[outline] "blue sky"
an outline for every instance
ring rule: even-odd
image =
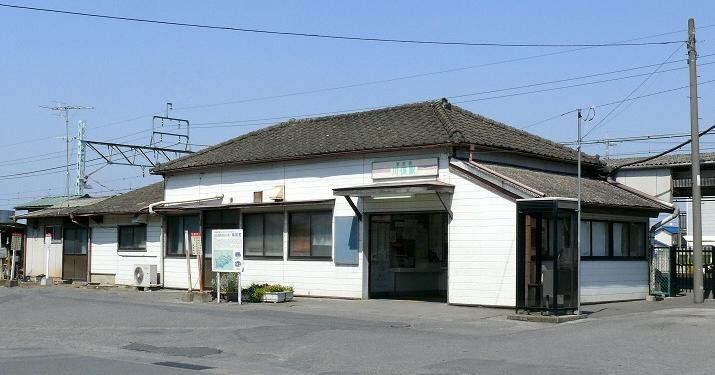
[[[493,99],[487,97],[652,72],[655,67],[557,84],[451,99],[455,102],[478,99],[459,106],[520,128],[575,108],[621,100],[641,84],[633,96],[640,96],[689,84],[685,48],[672,45],[580,49],[566,48],[511,48],[415,45],[299,38],[164,26],[69,16],[0,8],[0,70],[2,86],[0,128],[0,176],[64,165],[63,121],[41,106],[62,102],[96,107],[92,110],[71,114],[72,133],[81,118],[88,122],[88,139],[104,141],[133,134],[120,140],[148,144],[152,113],[164,113],[165,102],[174,102],[173,116],[189,119],[193,123],[192,144],[213,144],[286,118],[336,111],[345,111],[474,93],[660,63],[673,56],[660,70],[680,69],[656,74],[643,84],[645,76],[592,85]],[[699,28],[700,82],[715,79],[715,55],[715,30],[715,5],[711,2],[657,2],[648,1],[452,2],[364,1],[260,2],[35,1],[6,1],[13,4],[182,22],[301,32],[392,38],[515,43],[593,43],[616,42],[658,34],[676,32],[640,41],[684,40],[688,17],[694,17]],[[661,133],[680,133],[689,131],[688,93],[685,89],[628,102],[588,135],[590,139]],[[7,208],[36,196],[64,193],[64,174],[53,173],[24,178],[4,178],[0,188],[0,208]],[[111,166],[95,174],[94,195],[112,194],[107,189],[125,190],[156,181],[158,177],[143,177],[139,168]],[[575,116],[567,115],[531,127],[527,130],[559,142],[576,139]],[[211,105],[467,67],[472,68],[338,90],[220,105]],[[699,88],[701,129],[715,122],[715,82]],[[674,143],[655,142],[621,144],[610,149],[611,155],[658,152]],[[558,52],[564,53],[484,66],[490,63]],[[602,107],[589,127],[599,122],[612,107]],[[715,138],[705,138],[701,147],[715,149]],[[592,146],[585,151],[604,155],[604,146]]]

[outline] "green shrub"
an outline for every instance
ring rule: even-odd
[[[236,294],[238,290],[237,278],[235,274],[229,274],[226,276],[222,275],[221,280],[221,288],[220,290],[221,294]],[[216,291],[215,279],[212,279],[212,288]]]
[[[247,288],[243,289],[243,294],[248,297],[250,302],[261,302],[263,297],[266,293],[277,292],[293,291],[293,288],[289,286],[284,286],[277,284],[255,284],[255,283]]]

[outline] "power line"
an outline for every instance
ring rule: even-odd
[[[387,108],[395,105],[393,104],[389,105],[355,108],[343,110],[302,114],[298,114],[283,116],[221,121],[217,122],[195,123],[193,129],[200,129],[230,127],[253,126],[275,124],[272,122],[264,122],[262,121],[280,120],[296,118],[306,118],[310,117],[332,115]],[[679,90],[690,87],[686,85],[639,96],[627,99],[626,101],[632,101]],[[561,117],[575,111],[571,110],[526,126],[521,128],[522,130],[541,123]],[[604,107],[613,105],[623,101],[621,100],[596,105],[596,107]],[[457,104],[476,101],[477,100],[467,100],[463,101],[456,101],[452,104]],[[714,80],[700,82],[699,85],[715,82]],[[488,98],[479,98],[486,100],[495,98],[493,96]]]
[[[689,85],[685,85],[652,93],[630,98],[625,101],[632,101],[653,96],[659,95],[691,87]],[[573,110],[556,115],[547,118],[525,126],[520,128],[522,130],[556,119],[561,117],[567,114],[574,112]],[[605,103],[595,105],[596,108],[600,107],[604,107],[614,105],[624,101],[621,99],[621,100]],[[698,83],[698,86],[706,84],[715,82],[715,79],[712,80],[704,81]]]
[[[616,104],[605,116],[601,118],[599,122],[594,125],[590,130],[588,130],[584,136],[584,138],[605,123],[611,114],[616,110],[634,94],[653,76],[659,71],[661,67],[665,64],[682,48],[684,44],[681,44],[659,65],[635,88],[631,91],[628,94],[623,100]]]
[[[129,17],[115,16],[103,14],[69,11],[55,9],[24,6],[0,3],[0,7],[68,15],[125,21],[185,27],[262,34],[285,36],[354,41],[411,44],[490,47],[554,47],[558,48],[565,47],[623,47],[665,45],[685,42],[679,40],[633,43],[634,42],[618,43],[507,43],[450,41],[405,39],[373,37],[350,36],[312,33],[279,31],[273,30],[210,25]]]

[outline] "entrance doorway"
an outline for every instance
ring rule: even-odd
[[[447,226],[448,222],[446,212],[431,213],[370,214],[369,243],[369,298],[399,298],[446,301],[447,289],[447,257],[448,253]]]
[[[62,268],[62,279],[67,280],[72,280],[87,281],[88,251],[87,253],[88,243],[88,229],[79,227],[69,227],[64,229],[63,245]]]

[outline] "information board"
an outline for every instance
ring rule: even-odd
[[[19,232],[13,232],[11,238],[11,250],[14,251],[22,251],[23,234]]]
[[[243,229],[214,229],[211,234],[212,248],[212,272],[242,272],[243,268]]]

